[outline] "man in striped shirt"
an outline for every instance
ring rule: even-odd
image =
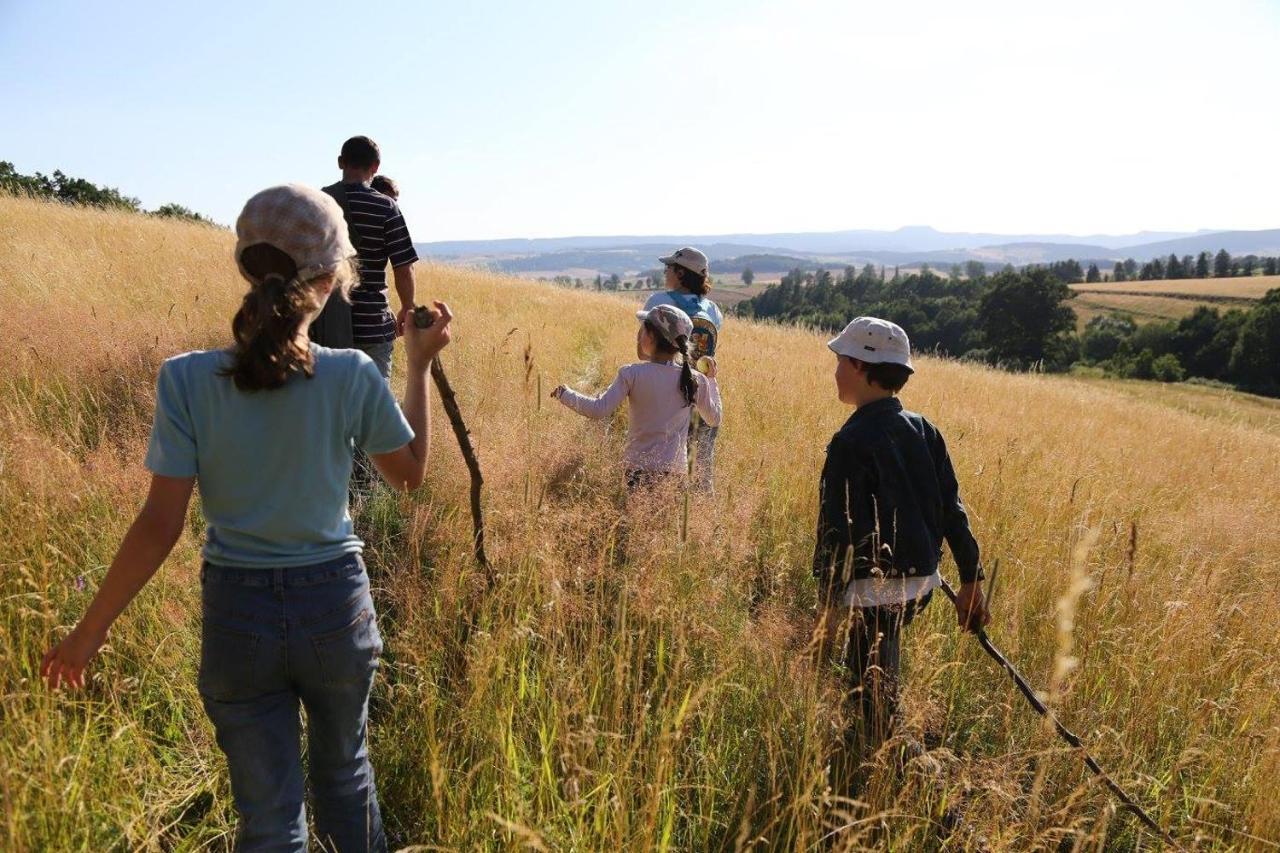
[[[358,256],[359,282],[351,292],[353,344],[373,359],[384,378],[389,378],[394,339],[404,333],[404,326],[415,299],[414,263],[418,260],[407,226],[395,200],[372,189],[369,183],[380,167],[380,149],[368,136],[354,136],[344,143],[337,163],[343,172],[340,186],[332,188],[346,199],[340,198]],[[389,308],[385,268],[389,260],[392,267],[394,282],[402,308],[394,317]]]

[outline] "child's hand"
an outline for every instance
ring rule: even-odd
[[[567,389],[566,385],[563,384],[559,385],[551,391],[550,396],[554,399],[560,399],[563,394]]]
[[[697,370],[709,378],[716,378],[718,367],[714,357],[708,356],[703,356],[696,361]]]
[[[451,341],[451,330],[449,325],[454,317],[446,303],[434,301],[433,322],[425,328],[420,327],[414,322],[406,323],[405,334],[405,345],[410,369],[424,373],[429,367],[432,360]]]
[[[986,606],[980,583],[976,581],[962,584],[956,595],[955,604],[959,626],[968,632],[976,633],[982,628],[989,623],[991,618]]]
[[[97,652],[106,640],[106,633],[97,633],[87,630],[82,624],[77,626],[65,639],[47,652],[43,659],[40,672],[50,689],[56,689],[64,684],[72,688],[84,688],[84,671],[89,661]]]

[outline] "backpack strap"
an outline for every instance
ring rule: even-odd
[[[322,191],[331,196],[339,204],[348,227],[349,238],[353,246],[358,250],[357,237],[351,222],[346,184],[340,181],[322,188]]]
[[[320,345],[338,349],[354,347],[351,305],[346,300],[331,296],[319,315],[309,328],[309,335],[314,342]],[[356,236],[350,220],[346,187],[343,183],[339,182],[322,188],[323,192],[334,198],[341,208],[348,227],[348,233],[353,247],[358,247]]]

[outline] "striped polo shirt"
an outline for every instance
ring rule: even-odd
[[[353,338],[356,345],[390,342],[395,339],[395,322],[388,303],[386,269],[388,261],[396,268],[415,262],[418,258],[402,214],[394,200],[370,188],[368,184],[346,183],[348,222],[358,256],[359,284],[351,291]]]

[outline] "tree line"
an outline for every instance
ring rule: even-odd
[[[974,269],[969,277],[944,277],[929,271],[888,277],[874,266],[848,267],[838,276],[830,270],[792,270],[778,284],[736,306],[740,316],[804,324],[835,333],[856,315],[884,316],[907,328],[915,348],[1017,370],[1036,369],[1054,372],[1089,370],[1119,377],[1179,381],[1193,377],[1202,382],[1219,382],[1257,393],[1280,396],[1280,289],[1274,289],[1249,309],[1201,307],[1185,319],[1137,325],[1128,315],[1097,316],[1077,335],[1077,316],[1069,303],[1075,294],[1061,276],[1075,271],[1060,264],[1005,269],[991,276]]]
[[[539,276],[538,281],[547,282],[571,289],[585,289],[603,292],[657,290],[664,286],[664,274],[662,269],[641,274],[633,278],[624,279],[617,272],[609,275],[597,274],[593,280],[561,274],[548,278]]]
[[[115,188],[99,186],[85,179],[69,176],[57,169],[49,176],[37,171],[33,176],[19,173],[12,162],[0,161],[0,193],[106,209],[115,209],[213,225],[217,225],[212,220],[182,205],[174,203],[165,204],[153,211],[144,210],[139,199],[125,195]]]

